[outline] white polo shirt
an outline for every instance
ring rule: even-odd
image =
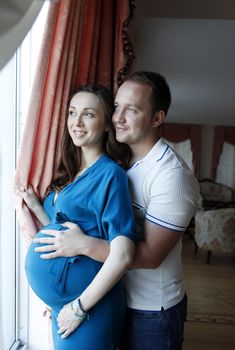
[[[183,233],[194,214],[200,198],[198,183],[194,176],[180,156],[175,153],[161,138],[144,158],[133,165],[127,172],[130,182],[130,189],[136,214],[137,226],[138,231],[143,232],[144,221],[148,220],[155,224],[169,229],[175,231],[176,235]],[[141,310],[161,310],[162,305],[165,309],[175,305],[182,300],[185,293],[182,276],[182,263],[181,258],[182,240],[179,241],[159,267],[155,269],[133,269],[128,271],[124,277],[124,281],[127,292],[127,303],[128,307]]]

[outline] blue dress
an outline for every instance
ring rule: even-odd
[[[91,282],[103,264],[85,256],[79,256],[68,258],[63,257],[47,260],[41,259],[39,253],[34,252],[34,248],[40,245],[32,243],[29,248],[26,258],[25,267],[28,280],[30,285],[39,298],[52,308],[53,335],[55,350],[112,350],[117,348],[120,340],[125,313],[125,294],[121,280],[89,311],[89,320],[85,320],[68,338],[63,339],[57,334],[58,328],[56,320],[59,312],[64,305],[73,300],[81,294]],[[71,183],[62,189],[54,203],[54,192],[49,193],[44,202],[44,207],[52,222],[43,228],[65,230],[60,224],[69,221],[79,224],[85,234],[110,241],[119,235],[123,235],[135,241],[139,238],[135,234],[134,216],[128,189],[128,180],[125,171],[105,154],[100,158],[80,176]],[[42,237],[46,236],[39,231],[35,237]]]

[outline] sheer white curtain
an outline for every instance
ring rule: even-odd
[[[235,190],[235,145],[229,144],[231,143],[224,142],[222,152],[220,156],[216,174],[216,182],[223,184],[232,188]]]
[[[181,142],[175,143],[169,141],[165,139],[163,140],[175,151],[179,154],[191,170],[194,172],[193,157],[192,151],[191,148],[191,142],[189,139]]]

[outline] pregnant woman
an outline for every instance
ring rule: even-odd
[[[77,223],[88,236],[105,239],[110,242],[110,253],[104,264],[84,256],[62,257],[51,260],[41,259],[39,254],[34,251],[39,245],[35,243],[31,244],[27,253],[25,267],[28,280],[30,285],[34,291],[52,310],[53,335],[55,350],[113,350],[118,348],[124,322],[125,310],[125,294],[120,279],[128,267],[134,254],[135,228],[134,219],[128,187],[128,181],[124,170],[117,162],[126,167],[128,163],[129,153],[125,146],[116,142],[114,131],[111,119],[113,111],[113,95],[104,86],[81,86],[69,101],[67,123],[65,127],[61,151],[61,158],[55,178],[50,186],[42,206],[32,188],[18,189],[17,193],[23,198],[26,204],[45,228],[50,229],[64,230],[65,226],[60,225],[68,221]],[[44,237],[43,233],[39,231],[35,237]]]

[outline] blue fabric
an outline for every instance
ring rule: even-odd
[[[80,256],[68,258],[62,257],[49,260],[42,260],[39,253],[35,253],[34,249],[38,244],[32,243],[27,253],[25,265],[26,272],[29,283],[35,292],[53,311],[53,331],[55,346],[55,350],[111,350],[117,347],[120,339],[125,313],[125,295],[121,281],[99,302],[89,311],[90,319],[86,321],[70,336],[66,339],[62,339],[58,336],[56,319],[61,308],[67,303],[79,296],[95,277],[103,264],[84,256]],[[48,195],[44,202],[44,207],[51,220],[51,224],[43,228],[62,230],[66,229],[60,224],[66,221],[76,222],[87,235],[110,241],[119,235],[123,235],[135,241],[139,239],[135,232],[134,216],[128,188],[128,180],[125,171],[107,156],[103,156],[85,172],[62,190],[55,201],[53,192]],[[39,231],[35,237],[42,237],[46,236]]]
[[[141,350],[145,349],[152,350],[182,350],[184,323],[186,321],[187,307],[187,297],[186,294],[182,301],[176,305],[166,310],[163,307],[161,311],[149,311],[137,310],[128,308],[126,314],[125,327],[123,339],[122,350]]]

